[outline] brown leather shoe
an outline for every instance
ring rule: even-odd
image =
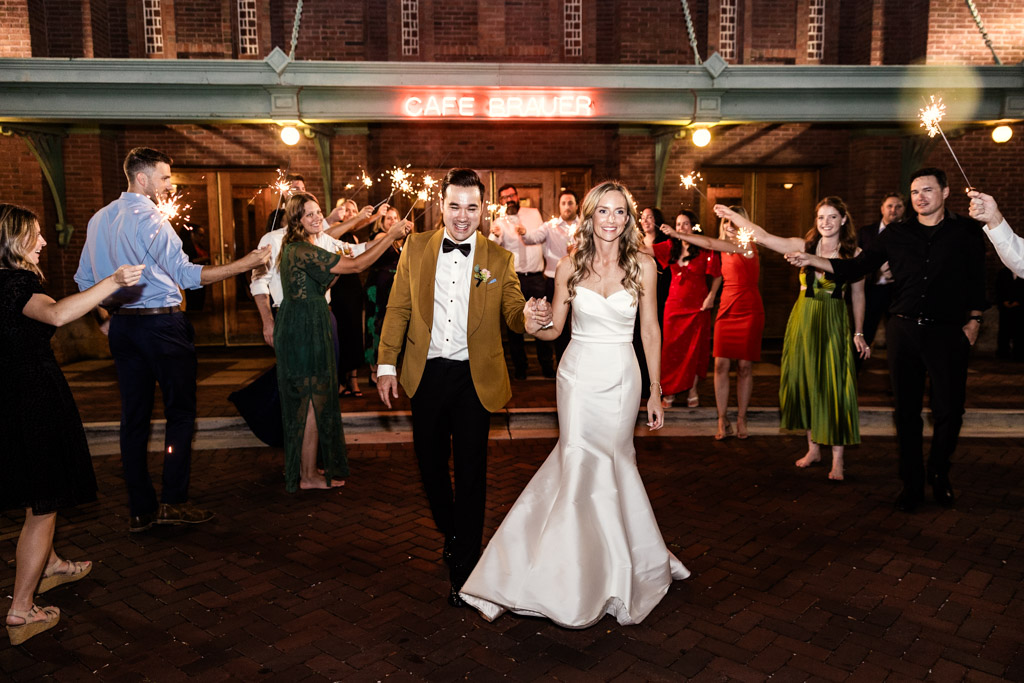
[[[197,508],[188,503],[176,505],[161,503],[159,509],[157,516],[156,523],[173,525],[184,524],[200,524],[211,520],[216,515],[211,511]]]

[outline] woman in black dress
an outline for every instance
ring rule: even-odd
[[[56,510],[96,500],[96,483],[82,422],[67,383],[57,364],[49,342],[56,328],[89,312],[118,289],[138,283],[144,266],[124,266],[91,288],[57,302],[44,293],[39,262],[41,249],[46,245],[36,216],[28,209],[0,203],[0,378],[0,473],[0,510],[23,508],[26,515],[16,548],[15,579],[12,604],[6,616],[6,629],[13,646],[56,625],[61,612],[55,607],[36,607],[32,595],[84,577],[91,571],[92,563],[61,560],[53,549]]]

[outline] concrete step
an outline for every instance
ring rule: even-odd
[[[412,441],[412,425],[409,411],[368,411],[342,414],[346,443],[406,443]],[[492,415],[490,437],[497,440],[558,437],[558,425],[555,407],[511,409]],[[716,410],[710,407],[692,408],[675,407],[667,410],[664,428],[652,433],[646,426],[646,411],[638,412],[636,436],[668,437],[713,435],[716,428]],[[193,449],[198,450],[259,447],[263,445],[248,429],[241,417],[198,418]],[[1024,437],[1024,409],[974,409],[966,411],[961,436],[987,438]],[[119,422],[92,422],[85,425],[92,455],[107,455],[119,452]],[[892,408],[865,407],[860,410],[861,436],[895,436]],[[748,432],[757,436],[779,436],[793,433],[779,430],[778,408],[759,407],[748,409]],[[150,451],[162,451],[165,420],[153,420],[149,444]],[[931,414],[925,410],[925,436],[931,435]],[[729,411],[730,419],[735,420],[735,407]]]

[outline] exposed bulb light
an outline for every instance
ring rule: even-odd
[[[706,128],[699,128],[693,132],[691,139],[694,144],[699,147],[706,147],[710,142],[712,137],[710,131]]]
[[[1013,134],[1012,128],[1010,126],[1002,125],[993,129],[992,134],[992,139],[997,143],[1004,143],[1010,140]]]
[[[282,127],[280,134],[282,141],[287,145],[292,146],[298,143],[301,137],[299,130],[294,126],[289,125]]]

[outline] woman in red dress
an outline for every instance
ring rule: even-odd
[[[743,439],[748,437],[746,415],[753,387],[752,363],[760,360],[761,337],[764,325],[764,310],[758,287],[759,273],[759,261],[753,244],[741,246],[736,237],[729,237],[726,230],[732,224],[725,218],[720,224],[720,239],[713,239],[706,236],[674,232],[673,236],[706,249],[723,252],[721,270],[724,281],[719,309],[715,324],[713,355],[715,359],[715,389],[718,418],[716,440],[721,440],[735,434],[727,416],[730,365],[733,359],[737,360],[737,384],[738,406],[736,436]],[[734,205],[730,209],[747,218],[745,209]]]
[[[653,253],[660,267],[670,273],[670,285],[664,309],[662,357],[662,369],[663,407],[671,407],[677,393],[688,391],[687,404],[691,408],[699,405],[697,382],[706,375],[710,355],[711,309],[722,281],[720,255],[674,238],[653,245]],[[688,210],[683,210],[675,217],[676,231],[683,233],[699,232],[696,215]],[[710,289],[707,282],[709,276],[713,278]],[[668,231],[670,237],[676,233]]]

